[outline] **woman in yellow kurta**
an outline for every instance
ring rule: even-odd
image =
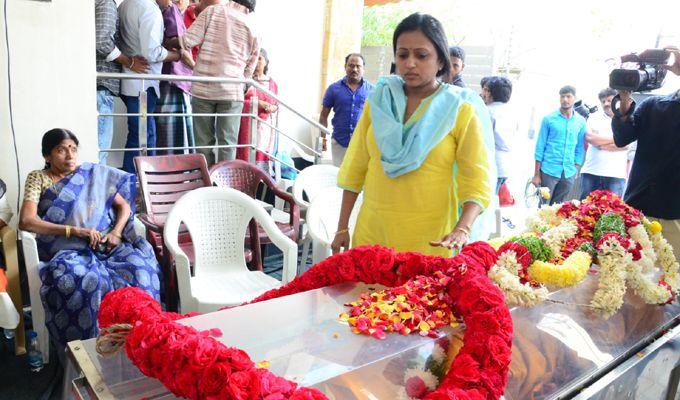
[[[453,248],[459,248],[468,241],[471,225],[490,200],[489,166],[480,121],[476,114],[474,101],[467,92],[441,82],[438,77],[446,77],[450,68],[447,44],[441,24],[432,16],[415,13],[401,22],[394,33],[394,47],[397,76],[384,77],[379,80],[369,98],[349,146],[338,176],[338,185],[344,189],[342,208],[336,235],[332,245],[334,253],[349,246],[348,219],[359,193],[363,191],[363,201],[354,232],[352,245],[379,244],[391,247],[398,251],[414,251],[426,254],[450,256]]]

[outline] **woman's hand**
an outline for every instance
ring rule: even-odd
[[[336,233],[333,241],[331,245],[332,253],[334,255],[341,252],[341,249],[348,250],[350,243],[350,233],[347,230]]]
[[[456,228],[450,233],[445,236],[439,241],[431,241],[430,245],[434,247],[444,247],[450,249],[456,248],[460,250],[469,240],[469,233],[459,228]]]
[[[106,245],[106,252],[109,252],[122,243],[122,236],[113,232],[110,232],[101,239],[100,242]]]
[[[85,240],[88,242],[90,247],[94,249],[96,248],[97,244],[101,241],[102,237],[101,233],[97,230],[93,228],[86,228],[74,227],[75,233],[74,231],[74,235]]]
[[[261,105],[263,111],[269,113],[273,113],[277,111],[278,110],[278,106],[274,104],[269,103],[264,101],[260,101],[260,107]]]

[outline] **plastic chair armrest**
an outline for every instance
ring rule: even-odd
[[[140,214],[139,213],[138,218],[147,229],[154,232],[162,235],[163,234],[164,224],[158,224],[153,221],[152,222],[152,217],[147,214]]]

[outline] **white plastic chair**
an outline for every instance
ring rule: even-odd
[[[17,310],[22,310],[21,293],[17,252],[17,234],[15,230],[8,226],[3,226],[0,230],[0,244],[4,252],[5,264],[6,270],[0,270],[0,274],[6,277],[6,291],[0,292],[0,328],[11,330],[16,330],[14,351],[16,355],[25,354],[25,344],[23,319]]]
[[[297,245],[281,232],[270,215],[253,199],[246,194],[230,188],[209,187],[196,189],[184,195],[174,206],[168,215],[164,230],[164,239],[166,247],[175,259],[181,312],[186,313],[195,311],[203,313],[215,311],[224,306],[238,305],[293,279],[296,273]],[[260,271],[249,271],[243,257],[246,229],[253,218],[260,224],[274,244],[283,251],[283,264],[282,283]],[[194,276],[191,276],[189,260],[178,244],[177,233],[183,221],[191,236],[195,251]]]
[[[332,187],[337,187],[337,179],[339,168],[333,165],[324,164],[309,166],[300,172],[293,186],[293,196],[296,203],[300,206],[301,210],[309,207],[311,201],[320,193],[327,188]],[[305,200],[303,194],[306,194],[309,201]]]
[[[315,196],[310,205],[307,211],[306,222],[309,234],[314,242],[313,263],[315,264],[323,260],[332,254],[331,244],[335,236],[341,208],[343,190],[339,188],[335,187],[333,188],[327,188]],[[363,193],[358,196],[350,216],[348,228],[352,237],[356,221],[363,200]]]
[[[310,163],[314,163],[314,155],[308,153],[299,146],[298,144],[291,140],[286,140],[282,146],[285,146],[285,152],[289,154],[291,158],[301,158]],[[281,163],[277,161],[274,164],[274,177],[278,187],[284,191],[288,191],[294,184],[295,180],[286,179],[282,178]],[[278,198],[275,201],[275,209],[283,210],[283,201]]]
[[[326,189],[337,187],[337,179],[339,168],[333,165],[327,164],[321,165],[313,165],[306,168],[300,172],[293,185],[292,194],[302,213],[309,207],[311,201],[320,193]],[[300,264],[299,271],[303,273],[312,243],[312,239],[306,227],[302,227],[300,232],[305,232],[302,241],[303,246]],[[308,200],[303,199],[305,194]]]
[[[29,293],[33,330],[37,333],[38,347],[42,353],[44,365],[49,363],[49,336],[47,328],[45,324],[45,312],[40,295],[40,289],[42,284],[39,275],[39,271],[43,264],[39,260],[37,244],[34,234],[20,230],[19,235],[21,239],[28,282]]]

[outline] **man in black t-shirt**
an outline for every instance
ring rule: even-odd
[[[633,100],[630,92],[620,91],[620,116],[612,118],[612,126],[615,144],[620,148],[637,140],[637,148],[624,199],[630,205],[642,211],[645,215],[659,220],[663,227],[664,236],[675,249],[676,258],[680,257],[680,90],[669,95],[648,97],[637,106]],[[674,56],[674,64],[663,67],[680,76],[680,50],[669,50]]]

